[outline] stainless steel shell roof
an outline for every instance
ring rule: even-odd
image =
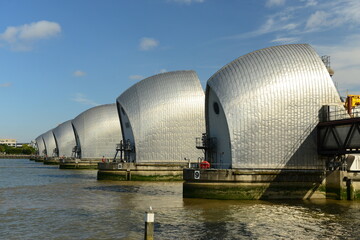
[[[72,120],[69,120],[59,125],[55,128],[53,130],[59,153],[59,156],[71,157],[72,155],[72,151],[76,144],[74,132],[72,125]]]
[[[256,51],[240,57],[224,67],[212,76],[207,83],[206,117],[207,125],[207,131],[210,136],[226,140],[226,133],[229,139],[219,143],[221,149],[217,150],[216,163],[222,168],[230,167],[235,168],[304,168],[309,169],[322,168],[323,162],[319,160],[316,151],[316,139],[315,128],[318,122],[318,114],[322,105],[340,102],[340,98],[331,78],[323,63],[312,47],[306,44],[295,44],[272,47]],[[227,129],[225,134],[219,132],[219,121],[224,123],[222,128]],[[217,100],[219,114],[214,114],[215,104]],[[229,162],[228,166],[221,166],[221,162]],[[218,115],[218,119],[213,118]]]
[[[121,134],[120,123],[117,111],[116,104],[106,104],[89,109],[82,113],[72,120],[72,123],[76,132],[75,133],[78,137],[79,143],[81,150],[81,158],[101,158],[104,156],[108,158],[114,157],[116,150],[116,145],[121,141]]]
[[[54,150],[57,148],[54,136],[52,130],[50,130],[43,134],[43,136],[44,142],[47,154],[49,157],[52,156],[57,156],[57,154],[55,154]]]
[[[122,125],[124,140],[129,139],[135,142],[136,156],[136,162],[183,162],[185,157],[195,161],[204,154],[195,148],[195,137],[199,137],[205,130],[204,105],[204,93],[197,75],[194,71],[175,71],[156,75],[145,79],[134,85],[118,97],[117,100]],[[129,132],[126,127],[131,128],[133,136],[129,136]],[[126,114],[120,114],[122,111]]]
[[[45,154],[44,155],[45,147],[43,138],[42,136],[44,135],[41,135],[39,136],[35,139],[36,143],[36,144],[38,151],[39,156],[44,156]]]

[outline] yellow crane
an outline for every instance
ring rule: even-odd
[[[352,115],[352,108],[353,110],[356,106],[360,106],[360,95],[347,95],[347,97],[345,103],[345,107],[350,115],[351,113]]]

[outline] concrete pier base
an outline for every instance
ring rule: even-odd
[[[174,164],[152,163],[120,163],[116,162],[102,163],[102,162],[98,164],[98,174],[97,176],[98,180],[134,181],[183,181],[183,170],[186,164]]]
[[[327,171],[326,176],[326,197],[330,199],[347,200],[356,200],[360,199],[360,172],[354,171],[348,171],[334,170],[332,171]]]
[[[42,157],[37,157],[33,160],[36,162],[44,162],[44,159],[46,158]]]
[[[184,169],[183,198],[190,198],[227,199],[251,199],[255,200],[260,199],[324,199],[353,200],[360,199],[360,172],[335,170],[325,172],[313,170],[283,170],[279,171],[271,170],[264,171],[258,170],[210,169]]]
[[[285,171],[269,170],[264,171],[224,169],[220,170],[216,169],[184,169],[183,197],[188,198],[230,199],[247,200],[268,199],[305,199],[326,198],[325,187],[325,175],[323,171],[309,170],[305,171],[301,170],[289,170]]]
[[[84,160],[76,159],[62,159],[59,164],[59,168],[62,169],[97,169],[98,167],[98,163],[102,160],[96,159],[88,159]]]
[[[59,165],[60,161],[60,159],[58,158],[52,157],[50,158],[45,158],[43,161],[44,164],[47,165]]]

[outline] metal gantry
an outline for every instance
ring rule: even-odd
[[[318,133],[318,153],[322,155],[340,155],[354,153],[360,153],[360,117],[356,118],[351,118],[339,120],[323,122],[320,122],[317,127]]]

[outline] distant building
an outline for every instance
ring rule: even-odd
[[[205,96],[196,72],[192,71],[175,71],[160,74],[147,78],[137,83],[120,95],[117,99],[117,105],[121,123],[124,142],[129,142],[131,146],[131,152],[129,153],[127,161],[139,163],[146,162],[184,162],[184,160],[198,161],[198,158],[203,156],[202,151],[195,148],[195,138],[205,132],[204,109]]]
[[[0,144],[6,145],[8,146],[15,147],[17,146],[17,142],[16,139],[0,139]]]

